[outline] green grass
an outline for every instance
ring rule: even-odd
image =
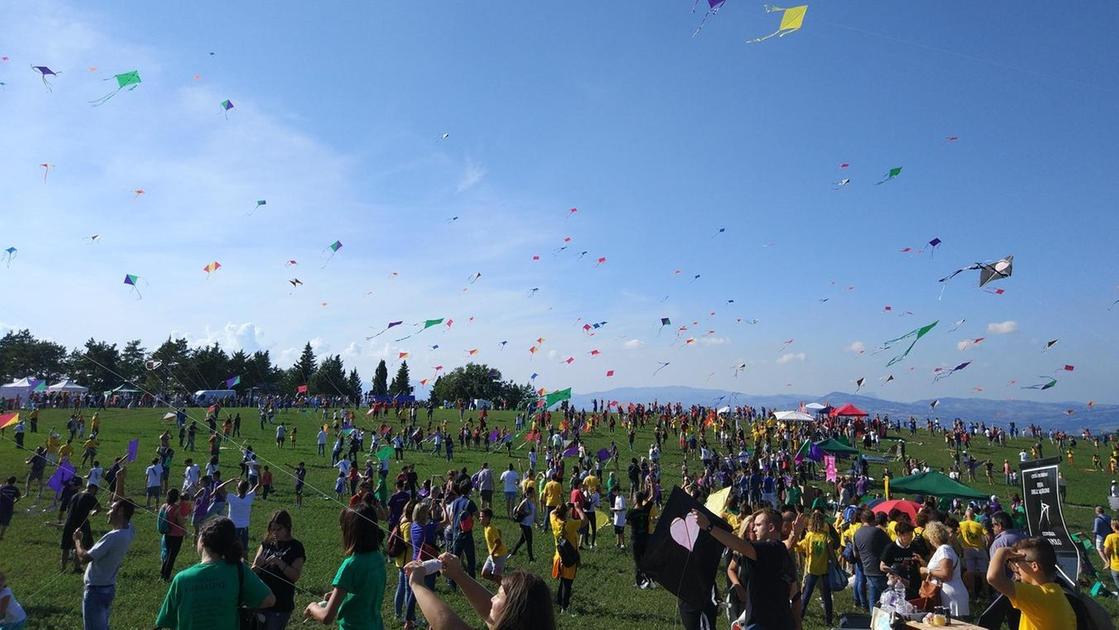
[[[297,594],[294,627],[304,606],[326,591],[341,559],[337,519],[341,505],[333,499],[334,469],[315,453],[314,438],[320,418],[310,412],[285,411],[276,419],[299,428],[299,443],[295,449],[276,449],[273,426],[260,431],[255,409],[241,409],[243,438],[274,471],[276,495],[254,505],[250,542],[254,550],[271,510],[283,507],[293,512],[296,537],[304,543],[308,558],[299,586],[308,592]],[[17,505],[17,514],[0,547],[0,564],[16,596],[29,613],[29,628],[80,628],[81,576],[58,571],[60,529],[52,525],[55,515],[29,497]],[[602,532],[597,551],[587,551],[574,588],[573,607],[578,617],[560,619],[560,627],[575,628],[592,623],[599,627],[622,628],[671,627],[675,622],[675,599],[663,590],[635,590],[631,556],[613,547],[612,532]],[[159,542],[153,515],[140,510],[132,520],[138,533],[120,572],[112,620],[113,628],[151,628],[167,587],[158,580]],[[143,501],[143,470],[157,443],[158,434],[170,425],[160,422],[163,410],[104,410],[99,458],[106,467],[115,455],[125,453],[128,440],[141,437],[141,458],[131,466],[127,476],[129,496]],[[1075,467],[1062,467],[1069,486],[1065,514],[1072,531],[1090,531],[1091,505],[1105,497],[1110,474],[1088,471],[1092,446],[1081,442]],[[920,430],[908,453],[938,467],[947,467],[952,461],[941,440]],[[0,475],[25,478],[27,451],[16,451],[10,429],[0,444]],[[510,462],[506,454],[456,448],[454,466],[476,471],[484,460],[500,472]],[[529,564],[523,551],[506,566],[527,569],[549,578],[553,546],[547,536],[536,536],[536,562]],[[293,508],[293,481],[279,469],[291,467],[304,460],[309,469],[303,509]],[[38,434],[27,434],[27,446],[39,446],[51,426],[64,433],[66,410],[42,411]],[[421,477],[447,473],[446,459],[406,450],[406,463],[416,463]],[[971,450],[980,459],[1015,459],[1024,441],[1014,441],[1006,447],[987,447],[978,440]],[[678,481],[681,454],[670,444],[662,457],[667,486]],[[593,452],[617,438],[623,459],[628,460],[624,432],[612,435],[600,428],[588,441]],[[387,627],[394,628],[392,598],[396,582],[395,567],[390,567],[383,612]],[[998,474],[993,486],[981,479],[973,486],[1006,499],[1010,493]],[[818,595],[809,608],[806,628],[823,628],[822,609]],[[448,596],[448,601],[471,624],[480,625],[461,596]],[[233,448],[223,451],[223,470],[236,472],[240,454]],[[177,448],[171,479],[173,485],[181,485],[182,463],[187,455]],[[508,544],[518,539],[517,527],[504,517],[497,519]],[[853,609],[850,591],[836,594],[836,614]],[[181,569],[197,561],[196,553],[185,544],[176,568]],[[637,446],[646,450],[652,438],[652,428],[639,432]],[[446,418],[457,428],[457,412],[437,410],[436,421]],[[94,518],[94,537],[107,530],[104,514]],[[512,424],[511,413],[492,413],[491,422]],[[513,450],[516,468],[526,467],[525,450]],[[195,461],[206,461],[205,445],[200,432]],[[484,544],[477,535],[479,568],[484,557]],[[1102,600],[1113,616],[1119,613],[1113,600]],[[617,477],[625,484],[624,464]],[[191,416],[201,418],[202,410],[191,410]]]

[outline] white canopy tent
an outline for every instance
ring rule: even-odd
[[[30,395],[40,383],[37,380],[26,377],[1,386],[0,387],[0,398],[5,399],[17,399],[22,402],[26,402]]]
[[[810,403],[804,406],[806,409],[812,411],[820,411],[827,408],[824,404],[813,402],[815,403]]]
[[[717,414],[721,415],[725,414],[729,414],[731,409],[728,405],[717,409]]]
[[[88,388],[81,385],[69,379],[65,379],[46,388],[48,392],[59,392],[80,393],[84,393],[88,392]]]
[[[774,413],[775,418],[780,421],[803,421],[810,422],[814,420],[813,417],[805,413],[797,411],[778,411]]]

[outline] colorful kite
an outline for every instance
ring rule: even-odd
[[[220,105],[227,120],[228,118],[228,112],[235,107],[231,100],[227,99],[220,103]]]
[[[889,181],[899,176],[902,171],[902,167],[892,167],[886,174],[883,180],[876,183],[876,185],[880,185]]]
[[[958,371],[965,369],[972,362],[964,362],[954,367],[949,370],[945,370],[941,368],[937,368],[936,372],[937,372],[933,382],[937,382],[943,379]]]
[[[973,270],[980,270],[979,287],[982,288],[994,281],[1011,277],[1013,269],[1013,254],[1006,257],[990,263],[976,263],[972,265],[958,269],[949,275],[937,281],[942,283],[941,294],[941,298],[948,281],[964,271]]]
[[[367,337],[366,336],[366,340],[370,340],[379,336],[390,329],[403,323],[401,319],[400,321],[392,321],[387,324],[386,327],[374,335]]]
[[[331,261],[336,254],[343,246],[342,242],[337,240],[327,247],[327,248],[331,250],[331,254],[324,263],[323,268]],[[324,253],[326,248],[323,249]]]
[[[41,75],[41,79],[44,85],[49,91],[53,91],[51,84],[47,80],[47,76],[57,76],[62,73],[53,71],[49,67],[43,66],[31,66],[33,70]]]
[[[903,360],[910,352],[918,340],[933,329],[937,325],[939,320],[925,326],[916,329],[897,338],[885,341],[879,351],[888,350],[896,343],[910,337],[914,337],[912,341],[903,353],[894,357],[887,363],[887,367],[891,366]]]
[[[398,354],[398,359],[405,359],[409,357],[409,352],[405,351],[399,351]]]
[[[10,267],[11,262],[15,259],[18,251],[16,247],[9,247],[4,250],[4,261],[6,266]]]
[[[773,33],[751,40],[747,40],[747,43],[759,43],[775,36],[782,37],[798,30],[802,27],[803,22],[807,9],[807,5],[802,5],[788,8],[784,8],[770,5],[765,5],[766,13],[782,12],[782,18],[778,30]]]
[[[224,381],[225,387],[227,390],[235,386],[240,384],[241,378],[238,374],[229,378]]]
[[[123,89],[133,90],[142,82],[138,71],[134,70],[126,73],[116,75],[108,80],[115,79],[118,85],[117,89],[104,96],[89,102],[94,106],[98,106],[105,103]]]
[[[1038,378],[1047,379],[1047,382],[1023,387],[1020,389],[1028,389],[1045,390],[1049,389],[1053,387],[1057,384],[1057,380],[1051,377],[1041,376]]]
[[[124,278],[123,283],[132,287],[130,292],[134,292],[137,295],[138,299],[142,299],[142,295],[138,288],[139,276],[131,274],[127,274]]]
[[[692,36],[695,37],[701,32],[708,18],[716,14],[726,0],[707,0],[708,8]],[[694,0],[692,11],[694,13],[698,4],[699,0]]]
[[[1061,370],[1071,372],[1075,370],[1075,366],[1071,365],[1065,364]]]
[[[557,402],[566,400],[570,400],[571,396],[571,387],[547,394],[545,398],[545,408],[550,407]]]
[[[606,377],[613,377],[615,373],[615,371],[613,370],[607,370],[606,373]]]
[[[401,338],[394,341],[399,342],[412,337],[422,332],[427,329],[441,324],[445,321],[442,317],[437,319],[433,319],[425,320],[420,330]]]
[[[207,274],[207,280],[212,272],[216,271],[222,267],[221,263],[217,261],[213,261],[202,268]]]

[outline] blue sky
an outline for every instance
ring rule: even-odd
[[[367,379],[377,361],[407,350],[416,380],[465,362],[467,350],[519,381],[536,372],[538,386],[592,391],[617,386],[672,384],[729,388],[755,393],[851,391],[862,376],[866,392],[898,400],[953,396],[1115,401],[1108,387],[1115,369],[1116,231],[1116,7],[1097,1],[1070,11],[1043,5],[948,3],[812,3],[801,32],[752,46],[744,41],[774,31],[781,17],[753,3],[730,0],[695,39],[690,3],[348,3],[201,2],[156,8],[146,3],[7,3],[0,12],[0,120],[4,120],[0,241],[20,250],[0,275],[5,301],[0,323],[77,346],[90,336],[122,342],[140,336],[152,348],[169,334],[251,350],[266,348],[286,364],[308,339],[320,353],[339,353]],[[958,276],[939,299],[938,278],[963,265],[1015,255],[1015,273],[998,296],[978,290],[975,271]],[[889,353],[871,354],[881,342],[939,318],[941,323],[903,363],[887,368]],[[396,344],[392,333],[365,341],[390,320],[414,321],[448,317],[456,323]],[[95,108],[87,103],[111,89],[104,78],[136,68],[144,84]],[[969,368],[934,385],[933,370],[971,360]],[[1046,393],[1019,389],[1050,373],[1061,381]],[[62,71],[48,92],[29,64]],[[898,252],[942,238],[935,256]],[[121,282],[125,273],[142,276],[140,301]],[[896,181],[874,185],[894,165],[905,168]],[[665,315],[689,331],[657,330]],[[609,323],[590,337],[580,327],[599,320]],[[201,268],[214,259],[224,266],[209,279]],[[323,250],[336,239],[344,246],[331,261]],[[534,358],[527,351],[541,335],[546,341]],[[218,104],[227,98],[236,106],[224,117]]]

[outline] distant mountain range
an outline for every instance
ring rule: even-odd
[[[994,400],[978,398],[941,398],[935,408],[931,408],[932,398],[908,403],[887,400],[856,394],[833,392],[822,395],[791,394],[783,395],[758,395],[732,391],[674,386],[620,388],[599,392],[573,394],[572,401],[576,408],[590,408],[594,399],[636,403],[657,401],[716,406],[748,404],[757,408],[784,410],[796,409],[800,403],[821,402],[837,406],[849,402],[872,414],[907,417],[938,417],[943,420],[959,419],[991,422],[1004,426],[1013,420],[1020,428],[1030,424],[1078,433],[1083,427],[1090,427],[1093,431],[1119,429],[1119,405],[1095,405],[1091,409],[1081,402],[1038,402],[1019,400]]]

